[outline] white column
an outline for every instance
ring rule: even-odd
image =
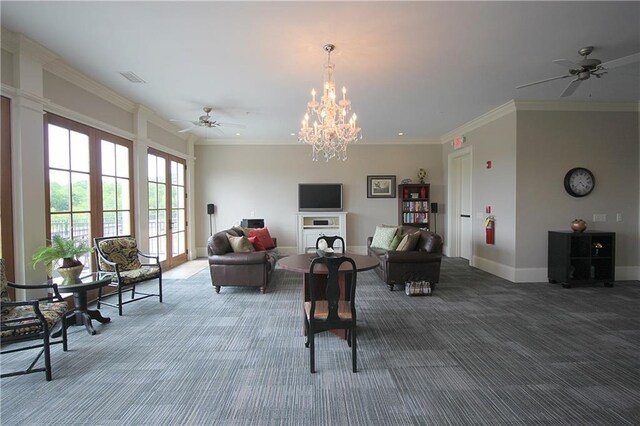
[[[190,135],[187,141],[188,147],[188,157],[186,160],[186,171],[187,211],[187,219],[188,225],[187,230],[188,252],[188,259],[193,260],[197,258],[195,238],[195,188],[194,184],[195,180],[195,142],[198,138],[194,135]]]
[[[43,64],[56,58],[42,48],[24,37],[18,36],[16,49],[13,59],[14,82],[16,87],[16,96],[12,98],[11,118],[12,122],[12,172],[14,251],[15,257],[15,277],[17,283],[36,284],[46,281],[46,268],[41,266],[34,270],[31,260],[34,249],[46,244],[46,233],[44,141],[43,131],[44,121],[44,107],[48,102],[43,96]],[[27,297],[26,291],[17,291],[16,297],[19,301]],[[30,298],[38,295],[29,293]]]
[[[148,118],[152,112],[142,105],[137,105],[134,114],[134,133],[135,135],[133,151],[134,171],[134,204],[136,220],[135,221],[136,226],[135,233],[139,248],[144,252],[149,253],[149,224],[148,219],[149,215],[148,206],[148,169],[147,156],[148,152],[147,133],[147,126]]]

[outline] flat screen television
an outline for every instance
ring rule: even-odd
[[[342,184],[321,184],[299,183],[298,202],[299,211],[342,211],[343,207]]]

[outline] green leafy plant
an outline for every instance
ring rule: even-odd
[[[56,263],[62,258],[61,268],[67,268],[82,265],[78,257],[93,251],[92,247],[82,241],[77,241],[66,238],[60,235],[53,235],[50,245],[37,248],[32,257],[34,269],[38,263],[42,262],[46,264]]]

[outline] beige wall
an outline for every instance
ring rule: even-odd
[[[590,229],[616,232],[616,279],[638,279],[640,273],[639,250],[640,154],[639,121],[637,112],[532,110],[525,105],[512,112],[461,133],[466,137],[465,147],[472,152],[473,166],[473,251],[471,265],[516,282],[547,281],[547,230],[568,230],[572,219],[580,217],[587,221]],[[596,179],[596,189],[587,197],[575,198],[568,195],[564,189],[563,181],[567,170],[579,166],[588,168],[594,172]],[[484,244],[484,210],[489,204],[496,219],[496,244],[491,246]],[[444,177],[448,174],[447,165],[449,156],[455,153],[449,143],[443,146]],[[593,223],[593,214],[606,214],[606,222]],[[622,222],[615,221],[617,213],[622,214]],[[492,169],[487,169],[485,163],[492,160]]]
[[[134,117],[132,113],[124,110],[92,93],[88,92],[64,79],[44,70],[43,75],[43,96],[57,105],[64,107],[125,131],[129,133],[133,133],[133,123]]]
[[[185,140],[175,134],[173,134],[156,125],[152,123],[148,122],[147,125],[147,135],[149,139],[153,141],[162,143],[166,147],[182,153],[187,153],[188,149],[188,145]]]
[[[225,229],[245,218],[250,218],[252,211],[255,218],[263,218],[271,233],[278,238],[278,245],[286,252],[295,250],[296,243],[295,216],[297,209],[297,184],[322,182],[343,183],[344,199],[343,208],[349,213],[347,217],[347,245],[353,250],[362,250],[366,245],[366,238],[372,234],[377,224],[397,224],[397,199],[368,199],[366,187],[367,175],[396,175],[398,185],[403,178],[410,178],[417,182],[417,170],[422,167],[428,169],[433,201],[444,202],[441,162],[442,145],[367,145],[365,140],[362,145],[349,148],[347,161],[313,162],[310,156],[310,147],[299,145],[246,146],[214,145],[197,145],[195,149],[195,175],[196,243],[199,255],[206,255],[206,241],[209,235],[209,217],[206,213],[206,203],[216,204],[215,226],[217,230]]]
[[[13,55],[9,52],[3,49],[2,48],[0,59],[0,82],[3,84],[10,85],[10,86],[14,84],[13,79]]]
[[[509,279],[515,267],[516,227],[515,191],[516,187],[516,113],[512,112],[488,123],[464,133],[465,139],[464,147],[471,151],[472,159],[472,217],[473,235],[471,264]],[[496,219],[496,245],[485,244],[484,223],[486,206],[491,206],[492,212]],[[443,162],[445,166],[444,175],[448,174],[448,160],[451,155],[456,155],[449,142],[443,145]],[[492,169],[486,169],[486,161],[492,161]],[[444,214],[445,221],[448,226],[448,215]],[[448,236],[444,236],[447,245]]]
[[[517,230],[516,265],[525,277],[537,272],[532,278],[539,277],[541,271],[546,273],[547,259],[547,230],[569,230],[570,222],[575,218],[582,218],[588,223],[588,230],[616,231],[616,264],[619,279],[628,279],[633,266],[638,266],[638,255],[639,231],[638,227],[639,171],[638,113],[634,112],[519,111],[517,121],[518,140],[517,149],[518,168],[517,175],[517,207],[518,225]],[[574,198],[566,193],[563,184],[565,173],[573,167],[586,167],[594,173],[596,183],[594,191],[586,197]],[[606,222],[593,222],[593,214],[606,214]],[[617,222],[615,216],[622,213],[622,222]]]

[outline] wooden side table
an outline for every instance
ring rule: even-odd
[[[108,323],[111,319],[107,317],[103,317],[98,310],[89,310],[87,307],[87,292],[107,285],[112,281],[114,274],[107,272],[95,272],[84,276],[73,282],[63,281],[61,277],[53,280],[58,284],[58,288],[61,293],[73,292],[74,296],[74,301],[75,307],[73,311],[67,314],[64,320],[66,327],[73,325],[84,325],[90,335],[94,335],[97,333],[93,327],[91,322],[92,318],[101,323]]]

